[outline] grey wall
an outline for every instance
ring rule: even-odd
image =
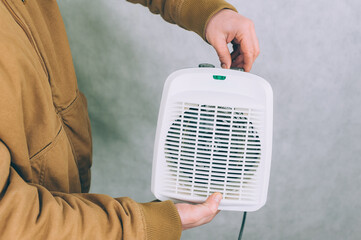
[[[239,12],[254,20],[262,52],[251,71],[270,81],[274,91],[274,144],[271,177],[267,204],[261,210],[249,214],[243,239],[281,240],[322,239],[333,240],[346,239],[355,240],[361,237],[361,157],[361,107],[361,2],[357,0],[282,0],[267,1],[255,0],[233,1]],[[129,196],[138,201],[148,201],[154,198],[150,190],[151,167],[155,129],[163,82],[170,73],[178,69],[197,66],[199,62],[208,62],[219,65],[215,52],[196,35],[164,22],[159,16],[153,15],[144,7],[119,0],[74,1],[63,0],[59,2],[67,29],[80,88],[88,98],[94,141],[94,155],[92,192],[109,194],[113,196]],[[236,239],[242,216],[237,212],[221,212],[211,224],[184,232],[182,239]]]

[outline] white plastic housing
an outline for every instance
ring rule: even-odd
[[[169,76],[164,86],[157,127],[154,151],[152,179],[152,191],[158,199],[198,203],[203,201],[214,192],[219,192],[223,194],[223,198],[219,206],[220,210],[247,211],[256,211],[266,203],[270,171],[272,142],[273,94],[269,83],[256,75],[235,70],[229,70],[213,68],[192,68],[177,71]]]

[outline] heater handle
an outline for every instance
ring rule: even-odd
[[[216,67],[212,64],[208,63],[201,63],[197,66],[200,68],[214,68]],[[240,71],[244,72],[244,70],[245,69],[236,67],[232,67],[229,69],[234,70]]]
[[[200,68],[214,68],[216,67],[212,64],[206,63],[201,63],[197,66]]]
[[[244,72],[244,68],[234,67],[229,68],[232,70],[235,70]]]

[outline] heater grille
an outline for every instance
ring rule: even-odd
[[[264,118],[264,109],[243,108],[228,106],[221,106],[184,102],[178,102],[172,105],[170,116],[173,120],[165,137],[164,153],[166,165],[165,176],[163,180],[162,189],[163,194],[180,199],[187,197],[206,197],[215,192],[222,192],[224,200],[236,200],[245,203],[259,202],[260,198],[262,181],[260,171],[262,164],[261,160],[262,152],[262,141]]]

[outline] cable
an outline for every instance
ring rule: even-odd
[[[239,240],[243,239],[242,238],[244,227],[246,219],[247,212],[244,212],[243,216],[242,223],[239,234],[238,239]]]

